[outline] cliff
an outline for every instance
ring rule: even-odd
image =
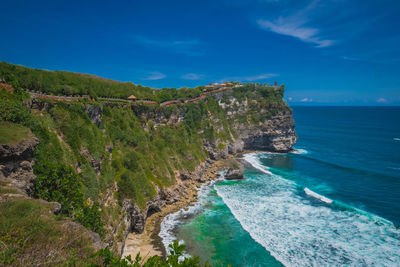
[[[72,221],[68,218],[58,218],[54,215],[59,214],[61,207],[60,203],[48,201],[32,198],[36,177],[33,171],[34,161],[34,151],[39,141],[27,128],[11,123],[0,122],[1,128],[0,133],[0,220],[0,238],[1,244],[0,251],[1,255],[0,265],[20,266],[35,265],[56,265],[62,262],[67,262],[78,254],[86,258],[89,251],[94,252],[105,247],[98,234],[88,230],[80,224]],[[81,262],[77,258],[76,263]]]
[[[18,188],[37,198],[58,202],[61,206],[60,213],[100,234],[104,242],[119,254],[127,234],[131,232],[141,233],[148,217],[160,211],[162,207],[185,199],[188,188],[210,179],[204,175],[214,161],[247,150],[257,150],[281,152],[290,151],[297,139],[291,110],[282,99],[284,87],[268,87],[252,84],[246,84],[205,93],[200,98],[196,95],[202,88],[186,92],[193,93],[194,100],[167,106],[146,104],[142,102],[95,101],[82,99],[75,101],[46,98],[33,94],[31,98],[21,90],[13,94],[0,90],[0,119],[25,125],[37,136],[27,143],[14,146],[5,145],[0,147],[2,172]],[[161,95],[166,92],[159,90]]]
[[[240,101],[235,97],[232,90],[210,96],[216,102],[223,112],[222,114],[213,114],[209,112],[207,120],[212,121],[211,126],[215,132],[220,133],[216,138],[203,138],[203,147],[207,152],[209,159],[197,166],[195,170],[180,172],[176,179],[178,183],[172,187],[159,191],[154,200],[148,202],[146,206],[142,211],[128,200],[124,201],[124,208],[127,212],[125,219],[128,231],[139,233],[143,232],[145,220],[155,212],[160,211],[163,206],[173,203],[184,198],[183,192],[190,187],[192,181],[201,182],[205,172],[209,168],[212,161],[227,157],[231,154],[235,154],[248,150],[253,150],[277,152],[287,152],[291,150],[297,139],[294,129],[294,122],[291,109],[284,103],[271,103],[271,105],[265,106],[263,101],[251,100],[247,98]],[[155,122],[155,127],[160,127],[163,125],[170,125],[184,121],[186,109],[183,107],[176,110],[176,112],[168,118],[156,112],[146,113],[148,120]],[[204,128],[199,130],[204,133]]]

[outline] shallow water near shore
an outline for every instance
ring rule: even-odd
[[[177,238],[185,242],[189,254],[200,255],[202,260],[217,265],[229,263],[233,266],[301,266],[318,265],[397,266],[400,261],[400,231],[396,226],[400,221],[400,175],[398,169],[400,165],[400,142],[395,139],[400,137],[400,108],[293,108],[299,137],[298,150],[293,153],[282,154],[266,153],[252,153],[244,155],[244,159],[253,167],[246,170],[245,175],[248,179],[240,181],[221,181],[202,187],[197,205],[187,211],[167,216],[162,225],[162,232],[171,239]]]

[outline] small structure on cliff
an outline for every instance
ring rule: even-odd
[[[136,100],[137,99],[134,95],[130,95],[128,98],[128,100]]]

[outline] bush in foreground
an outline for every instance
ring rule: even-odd
[[[159,256],[153,256],[145,261],[140,255],[140,252],[136,257],[134,261],[133,261],[130,256],[124,258],[120,258],[111,253],[108,247],[96,253],[94,257],[97,261],[101,258],[100,266],[120,267],[141,267],[139,266],[148,267],[180,267],[211,266],[206,263],[203,265],[200,264],[199,256],[191,257],[183,257],[183,252],[186,246],[177,242],[179,241],[174,241],[174,243],[169,245],[169,248],[171,248],[171,254],[165,259]],[[95,264],[91,266],[99,266]]]

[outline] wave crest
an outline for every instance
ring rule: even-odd
[[[333,201],[330,199],[326,197],[315,192],[314,192],[306,187],[305,189],[304,187],[304,192],[308,195],[328,204],[331,204]]]

